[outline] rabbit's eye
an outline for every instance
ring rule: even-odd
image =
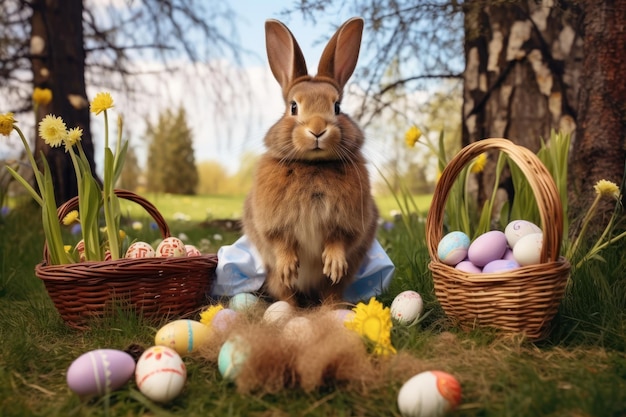
[[[335,115],[339,115],[341,111],[340,107],[340,103],[335,101],[334,106]]]
[[[291,111],[291,115],[295,115],[294,116],[298,114],[298,107],[296,102],[292,100],[290,105],[291,105],[290,109]]]

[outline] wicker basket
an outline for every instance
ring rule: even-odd
[[[558,191],[550,173],[533,152],[506,139],[489,138],[471,144],[461,150],[450,162],[444,170],[436,187],[426,223],[427,242],[430,258],[429,268],[432,273],[436,296],[447,316],[466,330],[481,326],[493,327],[510,333],[524,333],[529,339],[538,340],[548,336],[551,321],[556,314],[565,289],[570,270],[570,262],[559,256],[563,229],[563,213]],[[540,264],[526,266],[504,273],[483,274],[462,272],[439,261],[437,254],[437,246],[442,237],[444,213],[447,197],[458,175],[476,157],[488,150],[497,150],[506,154],[521,170],[526,177],[534,193],[539,210],[544,235]]]
[[[86,328],[90,320],[103,317],[114,308],[128,309],[152,321],[189,314],[200,307],[212,285],[218,256],[212,254],[199,256],[171,258],[145,258],[102,261],[89,261],[71,264],[57,265],[49,265],[48,246],[44,244],[43,262],[36,266],[35,273],[44,283],[48,293],[64,321],[72,327],[82,329]],[[169,228],[160,213],[150,202],[131,192],[123,190],[115,190],[117,197],[137,203],[155,220],[164,238],[170,236]],[[58,208],[58,218],[62,219],[79,205],[76,196]]]

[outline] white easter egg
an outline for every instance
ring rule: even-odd
[[[184,242],[180,239],[176,237],[167,237],[160,242],[156,249],[156,257],[186,257],[187,255]]]
[[[228,307],[233,310],[239,312],[243,312],[256,306],[259,301],[259,298],[253,294],[249,293],[240,293],[233,296],[229,301]]]
[[[504,231],[509,247],[513,249],[518,241],[523,237],[529,234],[538,233],[542,233],[542,230],[538,226],[531,222],[524,220],[515,220],[507,224]]]
[[[533,233],[524,236],[518,241],[513,249],[513,256],[518,263],[522,266],[526,266],[540,263],[541,257],[541,253],[543,242],[543,233]]]
[[[400,293],[395,297],[390,307],[391,314],[392,318],[403,324],[408,324],[412,323],[419,318],[423,310],[423,300],[419,293],[411,290],[407,290]]]
[[[414,376],[404,383],[398,394],[397,401],[398,407],[400,412],[403,417],[439,417],[450,411],[454,410],[459,404],[461,400],[461,386],[454,376],[442,371],[426,371]]]
[[[443,264],[454,266],[459,262],[466,258],[468,249],[470,245],[470,239],[465,233],[458,231],[454,231],[445,235],[438,244],[438,257]]]
[[[218,356],[218,369],[223,378],[231,381],[237,378],[249,355],[249,348],[244,340],[240,337],[235,336],[227,340],[220,349]]]
[[[155,257],[156,253],[152,246],[148,243],[140,241],[138,241],[131,244],[128,248],[125,254],[125,258],[142,258]]]
[[[120,388],[130,380],[135,370],[135,361],[131,355],[123,351],[112,349],[97,349],[83,354],[73,361],[69,367],[66,376],[68,387],[75,393],[79,395],[103,395]]]
[[[263,315],[263,320],[268,323],[276,324],[287,320],[295,313],[294,309],[288,302],[284,301],[278,301],[268,306]]]
[[[141,393],[153,401],[161,403],[166,403],[178,396],[182,390],[186,381],[187,375],[186,367],[179,354],[174,350],[165,346],[152,346],[144,351],[137,362],[135,372],[135,381]]]
[[[211,334],[211,328],[198,321],[186,319],[180,319],[168,323],[158,330],[155,336],[155,345],[167,346],[175,350],[180,355],[184,355],[198,350],[199,347],[205,344],[210,340]]]

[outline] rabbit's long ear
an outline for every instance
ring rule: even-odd
[[[355,68],[357,63],[361,42],[364,23],[363,18],[351,18],[341,26],[329,41],[322,54],[318,68],[318,76],[324,76],[333,78],[339,85],[342,90]]]
[[[284,24],[277,20],[270,19],[265,22],[266,46],[269,63],[272,73],[283,89],[283,95],[286,96],[287,90],[290,86],[292,81],[301,76],[308,75],[305,60],[301,50],[291,31]]]

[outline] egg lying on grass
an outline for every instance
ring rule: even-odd
[[[75,393],[82,396],[88,396],[103,395],[120,388],[130,380],[135,370],[135,362],[132,356],[124,351],[113,349],[97,349],[83,354],[73,361],[69,367],[66,376],[68,387]]]

